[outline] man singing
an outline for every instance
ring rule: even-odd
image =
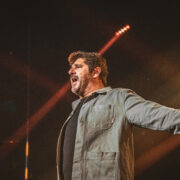
[[[147,101],[129,89],[106,87],[108,71],[106,61],[102,56],[95,52],[86,52],[78,51],[70,54],[68,59],[70,66],[69,72],[72,92],[80,98],[72,103],[72,111],[62,127],[58,141],[57,150],[57,164],[58,180],[134,180],[134,156],[133,131],[133,125],[154,130],[165,130],[175,134],[180,134],[180,110],[166,107],[151,101]]]

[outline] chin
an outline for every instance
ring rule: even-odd
[[[75,88],[77,89],[72,88],[71,90],[74,94],[79,95],[79,89]]]

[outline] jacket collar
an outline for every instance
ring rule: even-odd
[[[108,87],[105,87],[97,90],[90,95],[90,96],[100,94],[105,94],[112,89],[109,85]],[[74,110],[81,100],[82,99],[78,99],[72,102],[72,109]]]
[[[99,89],[96,91],[91,94],[103,94],[107,92],[112,89],[109,85],[108,87],[106,87]]]

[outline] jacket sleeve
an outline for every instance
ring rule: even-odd
[[[155,130],[165,130],[170,132],[171,133],[176,134],[180,134],[180,111],[179,109],[175,109],[160,105],[160,104],[150,101],[144,99],[131,90],[129,89],[123,89],[122,92],[124,103],[124,109],[127,119],[130,123],[141,127],[150,129]]]

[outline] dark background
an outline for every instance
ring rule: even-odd
[[[31,116],[61,87],[68,81],[68,68],[67,58],[70,52],[78,50],[91,51],[98,51],[114,34],[117,30],[127,24],[131,25],[131,29],[120,38],[104,55],[107,59],[109,71],[108,83],[113,87],[119,87],[130,88],[146,99],[152,100],[164,105],[176,108],[180,108],[180,37],[180,16],[178,3],[174,1],[146,1],[142,2],[132,1],[82,1],[78,0],[74,1],[42,1],[8,1],[0,6],[0,112],[1,125],[0,128],[0,150],[4,146],[3,152],[7,151],[6,155],[2,155],[0,161],[0,177],[4,180],[24,179],[25,157],[25,137],[21,140],[14,140],[13,133]],[[38,180],[48,180],[56,179],[56,144],[59,132],[62,125],[71,110],[71,102],[77,98],[68,91],[64,97],[58,101],[51,111],[36,124],[29,135],[29,143],[30,141],[28,166],[29,168],[29,179]],[[155,179],[174,180],[180,179],[179,171],[180,155],[180,147],[177,146],[151,166],[137,175],[134,179],[141,180]],[[135,158],[137,159],[145,152],[159,144],[171,136],[169,133],[142,129],[134,127],[135,145]],[[33,73],[30,73],[28,78],[28,70],[27,66],[51,83],[45,83],[44,85],[38,77],[32,80]],[[11,144],[15,147],[11,149]]]

